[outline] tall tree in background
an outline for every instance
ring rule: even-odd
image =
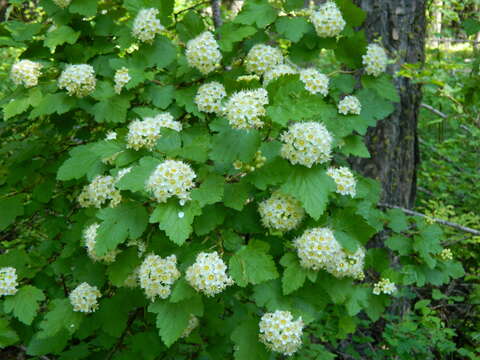
[[[395,80],[402,101],[396,105],[396,111],[388,118],[378,123],[377,128],[370,128],[367,137],[367,144],[372,157],[368,159],[355,160],[354,165],[357,170],[368,176],[379,180],[383,186],[383,201],[387,203],[407,207],[413,206],[416,193],[416,169],[419,159],[417,132],[417,121],[421,99],[421,85],[413,83],[410,79],[399,77]],[[357,5],[366,11],[367,17],[364,27],[370,41],[381,38],[384,46],[395,63],[389,67],[393,74],[400,69],[404,63],[424,63],[424,52],[426,25],[425,10],[426,0],[356,0]]]

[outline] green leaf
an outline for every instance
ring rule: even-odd
[[[57,174],[57,179],[65,181],[67,180],[78,179],[85,175],[87,173],[88,169],[93,167],[95,163],[99,162],[99,157],[93,150],[94,144],[87,144],[74,147],[70,152],[70,158],[65,161],[60,167]]]
[[[15,317],[26,325],[30,325],[34,319],[36,315],[39,308],[39,302],[43,301],[45,297],[42,290],[30,285],[25,285],[19,289],[15,295],[6,297],[4,303],[4,311],[7,313],[12,313]]]
[[[335,185],[333,180],[326,174],[325,169],[319,167],[309,168],[301,166],[293,166],[289,177],[281,188],[282,191],[293,196],[301,202],[305,210],[310,216],[316,220],[318,220],[325,210],[328,203],[328,197],[330,193],[335,191]]]
[[[248,283],[257,284],[270,280],[275,279],[279,276],[272,256],[268,254],[268,244],[264,242],[252,240],[247,246],[244,246],[231,257],[229,263],[230,273],[236,284],[242,287],[246,287]]]
[[[9,21],[4,23],[4,27],[10,32],[12,38],[16,41],[30,41],[34,40],[34,36],[40,32],[44,24],[38,23],[28,23],[20,21]]]
[[[56,47],[65,43],[75,44],[79,37],[82,32],[77,32],[69,26],[63,25],[53,30],[48,32],[47,33],[44,41],[44,45],[49,48],[52,52],[55,51]]]
[[[354,88],[355,88],[356,80],[354,76],[347,74],[340,74],[331,79],[331,87],[337,89],[342,93],[348,94],[353,92]]]
[[[6,120],[7,120],[26,111],[29,107],[31,105],[31,101],[28,97],[26,98],[20,98],[10,101],[5,105],[3,106],[4,118]]]
[[[20,340],[19,337],[15,331],[10,328],[8,320],[4,318],[0,318],[0,349],[10,346],[16,343]]]
[[[173,303],[177,303],[182,301],[187,300],[193,297],[197,294],[196,292],[185,279],[184,276],[177,281],[175,283],[172,290],[171,296],[169,297],[169,301]]]
[[[472,18],[467,18],[462,24],[462,26],[468,36],[474,35],[479,32],[480,32],[480,21],[477,20]]]
[[[362,25],[366,17],[366,13],[360,8],[353,3],[352,0],[336,0],[337,5],[341,11],[343,16],[347,23],[352,27],[357,27]]]
[[[235,345],[234,358],[236,360],[249,360],[253,359],[258,360],[269,360],[270,355],[263,344],[259,342],[258,337],[259,331],[258,320],[252,318],[248,318],[241,321],[241,322],[233,331],[231,335],[231,339]]]
[[[341,152],[346,155],[352,155],[358,157],[366,158],[370,158],[370,154],[367,147],[364,143],[363,137],[356,135],[350,135],[343,139],[345,144],[341,147]]]
[[[239,182],[230,184],[230,183],[225,184],[224,201],[224,205],[239,211],[243,209],[250,194],[252,188],[249,184],[244,181]]]
[[[118,183],[117,181],[116,187],[121,190],[128,190],[136,192],[145,190],[145,186],[146,182],[156,167],[160,164],[161,160],[151,157],[147,156],[140,159],[139,165],[132,168],[131,171],[122,177]]]
[[[167,347],[170,347],[174,342],[178,340],[187,326],[191,314],[198,316],[203,316],[203,304],[200,296],[196,296],[187,300],[176,303],[172,303],[159,300],[154,303],[149,305],[148,311],[156,314],[156,325],[159,331],[159,335]]]
[[[108,123],[121,123],[125,122],[127,115],[127,111],[130,106],[130,98],[126,96],[115,96],[108,99],[99,102],[93,106],[92,111],[95,117],[95,121],[99,123],[107,122]]]
[[[442,248],[438,238],[427,237],[423,236],[414,236],[413,248],[420,256],[425,262],[430,269],[434,268],[437,262],[437,260],[432,256],[442,250]]]
[[[57,354],[63,350],[67,345],[70,335],[66,332],[59,332],[56,336],[44,339],[39,338],[38,334],[35,334],[31,339],[28,344],[26,353],[31,356],[51,354]]]
[[[141,61],[145,62],[147,67],[155,66],[160,69],[164,68],[168,66],[175,60],[177,55],[176,48],[168,38],[163,36],[157,36],[155,40],[152,45],[143,45],[140,51],[137,52],[136,56],[140,57]]]
[[[312,26],[305,18],[301,17],[293,17],[283,16],[278,18],[275,24],[276,29],[279,34],[284,36],[286,39],[296,42],[300,40],[303,36],[306,33],[310,30]]]
[[[221,205],[208,205],[202,209],[202,214],[195,218],[194,227],[196,235],[202,236],[206,235],[215,229],[224,222],[226,215],[226,209]]]
[[[402,256],[410,254],[413,250],[412,244],[410,239],[404,236],[399,235],[395,235],[387,239],[385,243],[390,249],[396,251]]]
[[[305,3],[304,4],[304,0],[284,0],[284,7],[286,11],[290,11],[303,8]]]
[[[333,211],[331,215],[333,226],[332,226],[336,231],[344,233],[354,240],[361,244],[366,244],[370,239],[377,231],[361,216],[356,213],[355,209],[351,208],[344,208]],[[350,246],[350,251],[355,250],[356,246]]]
[[[230,127],[213,136],[212,147],[210,154],[210,158],[215,161],[221,163],[226,163],[231,164],[236,160],[240,160],[246,162],[250,162],[253,158],[261,143],[261,137],[259,132],[255,130],[245,131],[247,130],[235,130]]]
[[[201,215],[202,210],[196,201],[188,201],[183,207],[178,204],[178,201],[172,199],[166,203],[157,205],[150,217],[150,223],[159,223],[159,228],[164,231],[171,241],[180,246],[185,242],[193,231],[192,224],[195,216]]]
[[[394,231],[398,233],[405,231],[409,228],[409,223],[408,218],[402,210],[398,209],[390,209],[386,212],[389,221],[388,226],[390,228]]]
[[[103,221],[97,231],[96,245],[95,250],[98,256],[102,256],[114,249],[128,238],[133,240],[138,238],[142,235],[146,228],[148,223],[148,214],[145,208],[139,203],[125,203],[125,202],[113,208],[105,208],[98,211],[97,217]]]
[[[54,299],[49,305],[49,310],[45,315],[39,326],[41,330],[38,334],[39,339],[52,337],[59,333],[60,331],[72,334],[78,329],[83,318],[83,314],[74,311],[69,299]]]
[[[96,14],[97,10],[97,4],[98,0],[73,0],[71,4],[69,5],[68,9],[71,13],[75,13],[88,17],[94,16]]]
[[[15,221],[16,218],[24,214],[24,208],[23,204],[24,200],[24,194],[20,194],[14,196],[5,198],[0,200],[0,230],[4,230]]]
[[[334,50],[337,58],[340,61],[352,68],[362,68],[362,56],[365,52],[368,44],[363,30],[354,33],[354,35],[350,37],[342,37],[338,42],[338,47]]]
[[[250,26],[244,26],[230,22],[227,22],[218,29],[220,36],[219,44],[222,51],[227,52],[232,51],[235,44],[256,33],[257,31],[254,27]]]
[[[358,125],[365,125],[365,128],[355,128],[361,135],[365,134],[367,126],[375,126],[377,120],[381,120],[393,113],[394,109],[393,103],[389,101],[378,96],[370,89],[361,89],[356,95],[360,101],[362,105],[362,111],[359,117],[365,122]]]
[[[222,200],[224,189],[225,181],[224,177],[216,174],[209,174],[198,188],[194,189],[191,193],[191,198],[199,203],[200,207],[204,207],[204,206],[209,204],[213,204]]]
[[[204,32],[205,28],[202,17],[195,11],[191,10],[186,13],[182,19],[177,25],[176,28],[180,37],[183,42],[187,42],[189,40],[194,38]]]
[[[174,95],[175,88],[171,85],[161,86],[153,85],[148,88],[148,93],[151,99],[153,104],[161,109],[165,109],[172,103]]]
[[[233,21],[233,22],[247,25],[251,25],[255,24],[259,28],[264,28],[275,20],[277,16],[277,10],[272,7],[267,1],[261,0],[252,0],[245,3],[244,4],[240,12]]]
[[[385,74],[379,77],[375,77],[366,75],[362,76],[362,83],[363,87],[367,89],[372,89],[380,97],[384,99],[389,100],[393,102],[400,102],[400,98],[397,89],[394,84],[391,75]]]
[[[50,115],[56,113],[60,115],[65,113],[69,111],[76,106],[76,102],[75,98],[69,96],[65,93],[61,92],[60,93],[48,94],[44,97],[43,97],[38,105],[34,107],[32,111],[30,112],[29,119],[33,119],[45,115]]]
[[[125,281],[134,271],[140,264],[140,259],[138,256],[138,251],[136,247],[130,247],[116,256],[115,262],[108,267],[107,272],[108,277],[112,285],[119,287],[123,286]]]
[[[292,253],[286,253],[280,261],[280,264],[284,266],[285,268],[282,279],[282,284],[283,294],[287,295],[297,290],[302,287],[305,282],[307,274],[306,270],[302,267],[299,262],[297,257]]]

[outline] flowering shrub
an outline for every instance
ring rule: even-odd
[[[368,128],[391,113],[399,96],[385,71],[386,53],[368,46],[362,32],[352,31],[364,20],[364,13],[349,0],[310,10],[291,0],[282,5],[260,0],[246,0],[240,13],[215,30],[208,16],[202,17],[194,10],[173,12],[173,0],[62,1],[40,0],[47,16],[41,23],[2,23],[14,44],[25,50],[20,58],[41,65],[42,76],[36,76],[40,66],[18,66],[11,70],[18,87],[2,103],[5,124],[0,193],[0,229],[7,233],[0,259],[0,347],[22,343],[30,356],[57,355],[62,359],[130,359],[134,358],[266,360],[284,354],[307,360],[312,349],[330,356],[325,346],[355,331],[361,317],[376,322],[395,297],[410,285],[440,285],[461,274],[463,268],[443,251],[437,227],[392,211],[385,213],[376,208],[379,197],[378,183],[349,170],[347,156],[370,156],[361,138]],[[342,66],[331,74],[314,61],[324,51],[331,51]],[[367,247],[369,241],[384,228],[389,235],[384,247]],[[414,237],[404,236],[411,225],[419,232]],[[390,263],[388,250],[400,260]]]

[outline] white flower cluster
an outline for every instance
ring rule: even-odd
[[[301,236],[294,240],[294,244],[301,264],[304,268],[311,269],[316,271],[321,269],[326,271],[339,278],[349,276],[358,279],[363,279],[364,275],[363,270],[365,252],[360,246],[354,254],[350,254],[345,251],[336,240],[332,231],[327,228],[313,228],[305,231]]]
[[[308,68],[300,71],[300,79],[305,85],[305,89],[309,92],[313,94],[319,93],[323,96],[327,96],[328,92],[329,82],[329,78],[325,75],[321,73],[317,70],[313,68]]]
[[[168,113],[161,113],[153,117],[148,117],[141,120],[137,119],[130,123],[128,127],[127,142],[127,148],[131,148],[135,150],[140,150],[143,146],[149,150],[153,149],[157,141],[161,136],[161,128],[168,128],[178,132],[182,130],[182,124],[174,119],[172,115]]]
[[[445,261],[452,260],[453,258],[453,254],[451,250],[449,249],[443,249],[439,255],[441,259]]]
[[[292,315],[289,311],[282,311],[278,310],[272,313],[265,313],[262,317],[259,324],[260,334],[260,341],[266,345],[271,350],[289,356],[296,352],[300,347],[302,343],[301,336],[302,338],[303,328],[304,324],[300,316],[295,322]]]
[[[12,65],[10,76],[12,80],[17,86],[22,84],[26,87],[32,87],[38,85],[38,79],[41,75],[41,71],[42,65],[38,63],[27,60],[21,60]]]
[[[0,269],[0,296],[10,295],[14,295],[17,291],[17,285],[18,287],[16,269],[12,267],[5,267]]]
[[[256,80],[260,81],[260,77],[259,76],[255,74],[250,74],[252,75],[242,75],[238,77],[237,77],[236,81],[240,82],[241,81],[250,82]]]
[[[85,229],[83,235],[87,252],[90,258],[94,261],[103,261],[107,263],[111,263],[115,261],[116,256],[118,252],[117,250],[113,250],[109,252],[102,256],[97,256],[95,249],[96,243],[97,231],[100,225],[98,223],[94,223]]]
[[[58,80],[58,87],[61,89],[66,89],[70,96],[84,97],[90,94],[95,90],[96,84],[95,72],[92,66],[85,64],[78,65],[68,65],[65,69],[61,74]]]
[[[115,84],[114,89],[117,94],[120,94],[123,88],[131,79],[128,68],[124,67],[118,69],[115,74],[114,77],[114,82]]]
[[[369,44],[367,48],[366,54],[362,56],[363,64],[365,67],[365,72],[370,75],[377,76],[385,72],[388,62],[388,58],[384,48],[383,48],[377,44]]]
[[[105,139],[107,141],[113,140],[117,139],[117,135],[116,131],[110,131],[106,134]]]
[[[190,316],[189,321],[187,326],[184,330],[181,336],[181,338],[187,338],[191,333],[191,332],[199,326],[199,319],[195,316],[192,314],[190,314]]]
[[[65,8],[69,6],[72,0],[53,0],[54,3],[58,6],[62,8]]]
[[[189,65],[198,69],[201,73],[205,75],[215,70],[219,66],[222,59],[222,55],[219,49],[219,46],[211,32],[206,31],[195,38],[188,41],[186,48],[186,57]]]
[[[229,98],[225,107],[225,114],[231,126],[236,129],[242,129],[261,128],[264,123],[260,118],[266,114],[264,106],[268,104],[269,100],[267,91],[262,88],[252,90],[243,90],[235,93]]]
[[[85,282],[79,285],[70,293],[69,298],[75,312],[82,312],[89,313],[94,312],[98,307],[97,299],[101,296],[101,294],[96,286],[91,286]]]
[[[329,1],[321,6],[318,10],[311,13],[310,19],[319,37],[334,37],[341,33],[344,28],[346,24],[342,16],[342,14],[335,3]]]
[[[204,112],[211,113],[219,113],[222,108],[222,99],[227,96],[224,86],[218,82],[214,81],[207,83],[203,84],[198,90],[194,100],[199,110]]]
[[[346,96],[339,102],[338,107],[338,112],[341,114],[346,115],[350,114],[359,115],[361,112],[361,108],[362,110],[361,104],[358,98],[350,95],[351,96]]]
[[[382,278],[380,281],[374,284],[373,294],[378,295],[382,293],[389,295],[390,295],[394,294],[397,290],[397,289],[396,285],[387,278]]]
[[[134,20],[132,32],[133,36],[142,42],[152,42],[156,35],[165,29],[161,24],[157,17],[159,10],[154,8],[149,8],[147,9],[141,9]]]
[[[288,75],[293,75],[297,73],[297,72],[294,68],[289,65],[285,64],[279,64],[266,71],[264,75],[263,81],[263,85],[266,86],[272,81],[281,77],[281,76]]]
[[[289,195],[284,194],[278,191],[277,191],[272,194],[272,196],[259,204],[259,210],[261,217],[262,224],[266,227],[281,231],[288,231],[297,227],[303,219],[305,212],[301,205],[300,201]]]
[[[233,279],[226,274],[227,267],[216,251],[215,252],[209,253],[202,252],[197,255],[195,263],[188,268],[186,272],[186,279],[194,289],[210,297],[222,292],[226,287],[234,284]]]
[[[331,177],[335,181],[337,188],[337,192],[343,195],[349,195],[353,198],[356,194],[356,181],[353,174],[349,168],[345,167],[333,168],[335,167],[330,167],[327,171],[327,175]]]
[[[194,181],[196,175],[189,165],[181,161],[170,160],[166,160],[155,169],[148,179],[146,185],[146,190],[152,193],[156,200],[161,203],[167,201],[167,199],[173,196],[177,196],[182,203],[190,199],[190,190],[195,186]]]
[[[283,143],[281,150],[281,156],[289,161],[293,164],[300,164],[310,168],[313,164],[326,162],[331,158],[332,137],[324,125],[316,122],[304,122],[302,123],[296,123],[290,126],[286,132],[281,135],[281,140]]]
[[[153,302],[157,296],[165,300],[171,293],[171,287],[174,283],[181,275],[176,266],[177,260],[176,255],[171,255],[165,258],[150,253],[145,259],[138,270],[138,276],[141,288],[144,289],[146,296]]]
[[[245,62],[246,70],[251,73],[255,73],[259,75],[263,75],[267,71],[277,65],[282,64],[284,60],[281,51],[277,48],[262,44],[257,44],[252,47],[248,53]]]
[[[124,287],[132,288],[136,288],[138,285],[138,277],[139,267],[137,267],[132,273],[128,275],[123,284]]]
[[[110,199],[110,206],[113,207],[117,206],[121,201],[121,196],[120,191],[115,188],[116,179],[109,175],[105,176],[99,175],[93,179],[91,183],[85,186],[82,191],[78,197],[78,201],[81,207],[87,207],[92,206],[99,208],[106,202]]]

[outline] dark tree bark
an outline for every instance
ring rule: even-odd
[[[417,134],[417,121],[421,99],[421,86],[406,78],[398,77],[395,81],[402,101],[397,105],[394,113],[389,117],[379,122],[377,127],[370,129],[367,134],[366,141],[372,157],[368,159],[353,160],[353,167],[365,175],[379,180],[383,187],[382,201],[386,203],[411,208],[414,204],[416,192],[416,170],[419,159],[419,154]],[[426,0],[355,0],[358,5],[368,13],[364,28],[370,41],[380,38],[391,59],[395,59],[395,64],[389,66],[389,71],[394,74],[405,63],[423,63],[426,26],[425,12]]]

